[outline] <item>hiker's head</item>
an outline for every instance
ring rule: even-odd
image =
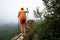
[[[21,8],[21,10],[24,10],[24,8]]]

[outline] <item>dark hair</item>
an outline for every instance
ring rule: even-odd
[[[21,10],[24,10],[24,8],[21,8]]]

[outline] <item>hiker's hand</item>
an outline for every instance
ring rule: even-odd
[[[26,8],[27,10],[29,9],[27,8]]]

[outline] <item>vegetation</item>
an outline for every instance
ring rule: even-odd
[[[60,35],[59,37],[60,33],[60,15],[59,17],[60,13],[60,1],[58,0],[43,0],[45,4],[45,6],[46,6],[44,10],[46,10],[42,12],[45,12],[44,19],[45,20],[41,20],[41,21],[37,23],[37,28],[34,34],[37,35],[39,40],[60,40]],[[38,12],[37,13],[38,15]]]
[[[0,25],[0,40],[10,40],[14,37],[19,34],[18,31],[18,25],[16,24],[4,24],[6,25],[2,24],[4,25]]]

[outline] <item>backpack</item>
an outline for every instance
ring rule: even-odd
[[[20,13],[20,20],[26,20],[26,15],[24,10],[21,10]]]

